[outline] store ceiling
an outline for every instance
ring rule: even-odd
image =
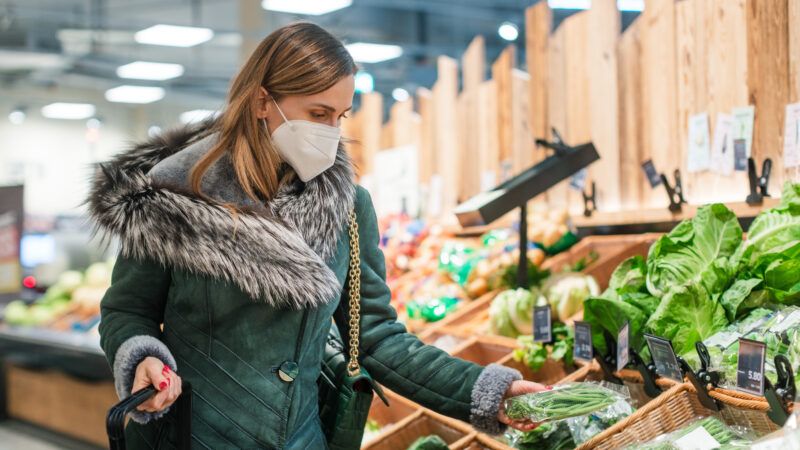
[[[497,35],[498,26],[505,21],[515,23],[522,31],[524,10],[534,0],[354,0],[350,7],[321,16],[305,16],[267,11],[261,8],[259,0],[0,0],[0,80],[6,87],[21,83],[98,89],[104,90],[122,83],[115,73],[118,66],[137,60],[178,63],[186,67],[182,77],[162,82],[123,80],[127,84],[157,85],[167,88],[167,94],[200,96],[219,101],[224,97],[229,81],[239,66],[243,50],[249,42],[259,40],[279,26],[300,19],[315,21],[347,42],[366,42],[401,45],[405,51],[400,58],[376,64],[363,64],[363,68],[374,76],[376,90],[388,95],[398,86],[412,92],[419,86],[430,87],[436,76],[436,57],[443,54],[458,58],[475,35],[482,35],[486,38],[487,58],[492,59],[508,44]],[[137,44],[132,37],[135,32],[159,23],[201,26],[214,29],[216,36],[210,41],[188,49]],[[516,43],[521,49],[525,42],[522,33]]]

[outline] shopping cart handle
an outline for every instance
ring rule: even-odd
[[[106,425],[109,441],[110,450],[125,450],[125,417],[140,405],[148,400],[158,392],[154,386],[149,386],[134,393],[111,408],[107,416]],[[175,405],[178,409],[179,442],[178,448],[182,450],[189,450],[191,441],[191,385],[184,381],[182,385],[182,392]]]

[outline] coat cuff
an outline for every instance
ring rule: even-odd
[[[519,371],[497,364],[490,364],[483,369],[472,388],[471,401],[470,421],[473,427],[479,431],[492,435],[497,435],[504,431],[505,425],[498,421],[497,417],[504,395],[513,381],[523,379]]]
[[[137,366],[147,357],[154,357],[160,359],[164,364],[169,366],[173,371],[177,371],[177,366],[174,358],[165,344],[157,338],[147,335],[137,335],[128,339],[118,348],[114,360],[113,373],[117,394],[121,400],[130,397]],[[129,415],[133,421],[144,424],[152,420],[162,418],[170,409],[166,408],[162,411],[155,413],[151,413],[133,410]]]

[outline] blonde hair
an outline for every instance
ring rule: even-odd
[[[191,172],[191,189],[199,196],[207,198],[201,191],[202,178],[213,163],[228,153],[237,178],[246,195],[255,201],[260,197],[266,200],[272,199],[280,184],[278,171],[281,160],[268,132],[256,115],[257,109],[256,100],[262,87],[277,101],[286,95],[312,95],[329,89],[343,77],[355,73],[357,69],[352,57],[339,40],[322,28],[312,23],[301,22],[288,25],[274,31],[261,42],[242,67],[231,85],[225,109],[213,125],[220,138],[213,148],[196,163]]]

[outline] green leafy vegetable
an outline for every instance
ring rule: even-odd
[[[574,449],[576,445],[573,440],[570,431],[565,422],[557,422],[555,423],[544,423],[532,431],[526,432],[510,429],[506,433],[505,438],[509,445],[520,450],[567,450]]]
[[[533,307],[538,304],[546,304],[546,300],[537,289],[530,291],[522,288],[501,292],[492,302],[489,309],[490,325],[492,333],[513,338],[532,330],[533,324]]]
[[[599,287],[593,277],[573,272],[566,272],[552,276],[544,285],[543,288],[544,295],[552,306],[555,318],[563,322],[566,322],[583,308],[584,301],[588,298],[600,294]]]
[[[738,317],[740,317],[745,313],[759,306],[760,303],[746,301],[753,298],[752,294],[753,290],[762,284],[762,280],[757,278],[751,279],[737,280],[734,284],[723,293],[720,299],[721,304],[725,310],[728,320],[732,322]]]
[[[534,342],[532,335],[522,335],[517,338],[519,348],[515,349],[512,356],[515,360],[524,364],[534,372],[540,370],[548,359],[555,361],[563,361],[565,366],[570,366],[574,364],[573,354],[574,340],[574,333],[573,328],[559,322],[555,322],[552,329],[554,341],[553,345]]]
[[[445,450],[450,449],[448,445],[442,438],[437,435],[431,435],[427,436],[421,437],[416,440],[409,446],[407,450]]]

